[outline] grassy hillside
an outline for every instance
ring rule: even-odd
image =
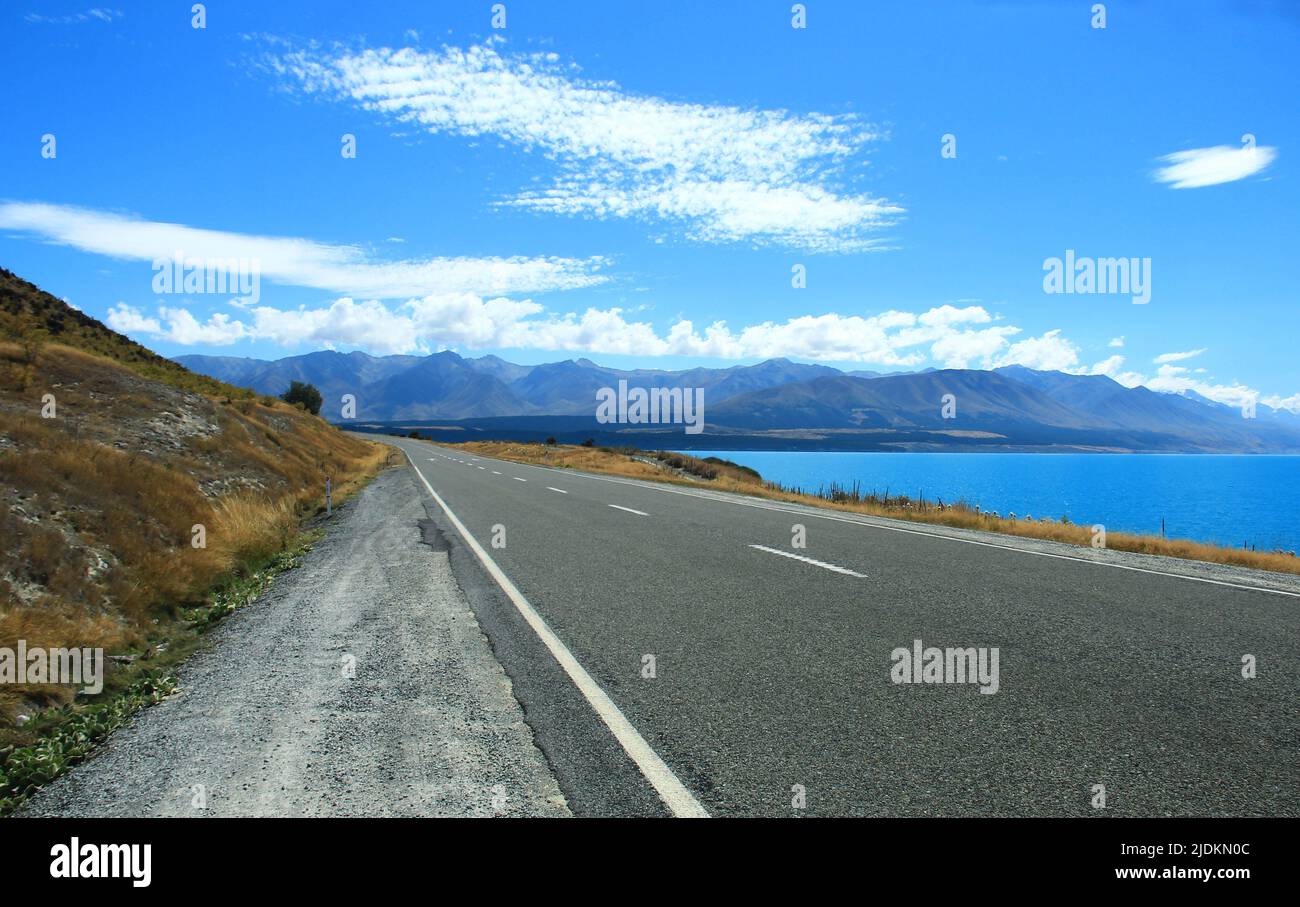
[[[123,689],[134,669],[184,647],[221,604],[222,591],[242,582],[298,540],[301,521],[320,510],[325,476],[333,478],[337,502],[385,464],[388,448],[352,438],[305,411],[193,373],[118,334],[6,271],[0,271],[0,540],[0,647],[31,646],[104,647],[121,676],[109,686]],[[75,691],[66,687],[0,684],[0,770],[8,747],[29,744],[52,726],[41,711],[71,703]],[[202,527],[205,545],[194,547],[196,527]]]
[[[116,361],[141,377],[161,382],[175,388],[210,395],[222,395],[236,399],[251,398],[254,393],[193,372],[118,333],[5,269],[0,268],[0,338],[20,344],[28,351],[44,344],[60,344]]]

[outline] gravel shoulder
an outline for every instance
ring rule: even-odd
[[[305,557],[302,566],[277,578],[265,596],[221,622],[207,647],[182,666],[180,694],[139,714],[90,759],[30,799],[21,816],[566,816],[569,808],[513,694],[512,685],[494,655],[452,572],[443,535],[428,520],[411,471],[386,471],[338,512],[326,535]]]

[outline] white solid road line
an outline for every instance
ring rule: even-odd
[[[548,490],[551,490],[563,494],[567,494],[568,492],[562,489],[556,488],[552,486],[547,486]]]
[[[609,507],[631,513],[643,516],[648,516],[649,514],[638,510],[614,504],[608,504]]]
[[[427,490],[514,605],[577,687],[675,817],[709,818],[708,812],[639,733],[609,696],[582,666],[544,620],[436,492],[407,452],[408,459]]]
[[[757,544],[750,544],[749,547],[785,557],[835,572],[859,578],[866,578],[866,575],[841,567],[804,556]]]

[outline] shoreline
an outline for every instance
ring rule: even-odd
[[[928,525],[991,533],[1014,538],[1056,542],[1087,551],[1115,551],[1172,558],[1189,562],[1238,568],[1286,576],[1300,575],[1300,558],[1287,551],[1255,551],[1207,543],[1128,532],[1101,532],[1100,545],[1092,526],[1054,520],[1005,516],[958,503],[946,504],[899,495],[881,497],[840,488],[843,494],[827,497],[795,491],[763,478],[757,470],[716,457],[704,458],[674,451],[493,441],[474,441],[451,445],[500,459],[708,489],[786,503]]]

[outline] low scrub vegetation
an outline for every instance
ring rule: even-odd
[[[342,502],[388,462],[391,448],[351,437],[301,408],[198,376],[128,340],[19,279],[0,270],[0,539],[0,647],[102,648],[110,658],[102,694],[81,696],[73,687],[48,684],[0,684],[0,773],[17,782],[1,798],[39,783],[51,763],[68,764],[121,713],[120,696],[146,695],[147,678],[166,670],[195,645],[202,629],[261,589],[273,574],[291,564],[304,539],[303,525],[323,510],[324,478],[331,478],[335,503]]]
[[[297,405],[314,415],[318,415],[323,402],[321,393],[314,385],[294,380],[290,382],[290,386],[279,398],[292,405]]]
[[[151,669],[140,672],[126,687],[102,701],[76,710],[68,709],[60,716],[44,716],[49,728],[34,743],[20,747],[8,746],[0,755],[0,816],[9,814],[30,795],[88,756],[95,746],[142,708],[160,701],[176,691],[176,678],[167,673]]]

